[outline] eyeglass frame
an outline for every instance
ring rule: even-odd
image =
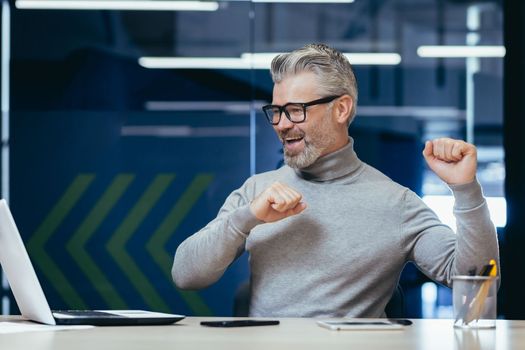
[[[283,112],[288,120],[293,123],[296,124],[302,123],[306,121],[306,109],[311,106],[329,103],[338,98],[344,95],[331,95],[333,96],[328,96],[304,103],[300,102],[289,102],[282,106],[269,104],[262,107],[262,110],[266,118],[271,125],[278,125],[281,120]],[[300,121],[293,121],[286,108],[291,105],[298,105],[302,107],[303,111],[303,119]],[[276,123],[271,121],[270,118],[273,119],[273,112],[272,114],[272,118],[265,111],[272,108],[278,108],[279,112],[279,117]]]

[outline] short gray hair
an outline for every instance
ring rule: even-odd
[[[358,97],[357,82],[351,65],[347,58],[340,52],[324,44],[310,44],[289,53],[280,54],[273,59],[271,65],[271,75],[274,83],[278,83],[290,75],[294,75],[304,72],[313,72],[318,78],[320,93],[335,96],[347,94],[352,98],[353,103],[349,118],[348,126],[355,117]]]

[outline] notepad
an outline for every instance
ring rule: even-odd
[[[22,333],[29,332],[49,331],[70,330],[74,330],[89,329],[94,327],[92,326],[53,326],[41,324],[37,324],[29,322],[0,322],[0,334]]]
[[[379,319],[346,319],[342,320],[318,320],[317,323],[320,326],[332,330],[403,330],[407,326],[411,325],[413,323],[408,320],[401,320]]]

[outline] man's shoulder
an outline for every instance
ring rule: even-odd
[[[368,164],[364,163],[363,162],[364,168],[359,179],[362,183],[366,183],[378,188],[378,190],[387,191],[405,192],[408,188],[391,179],[390,177],[379,170]]]

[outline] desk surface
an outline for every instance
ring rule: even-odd
[[[360,350],[389,349],[512,349],[525,348],[525,321],[514,321],[498,320],[496,328],[491,330],[467,331],[454,329],[452,320],[415,319],[413,325],[403,330],[374,331],[331,331],[317,326],[314,319],[284,318],[278,326],[232,328],[211,328],[200,326],[199,321],[216,319],[208,317],[203,318],[189,317],[173,325],[167,326],[139,327],[98,327],[86,330],[24,333],[0,335],[0,349],[70,350],[135,349],[175,350],[188,349],[238,350],[279,349],[323,350],[330,349]],[[0,321],[13,321],[14,317],[0,317]]]

